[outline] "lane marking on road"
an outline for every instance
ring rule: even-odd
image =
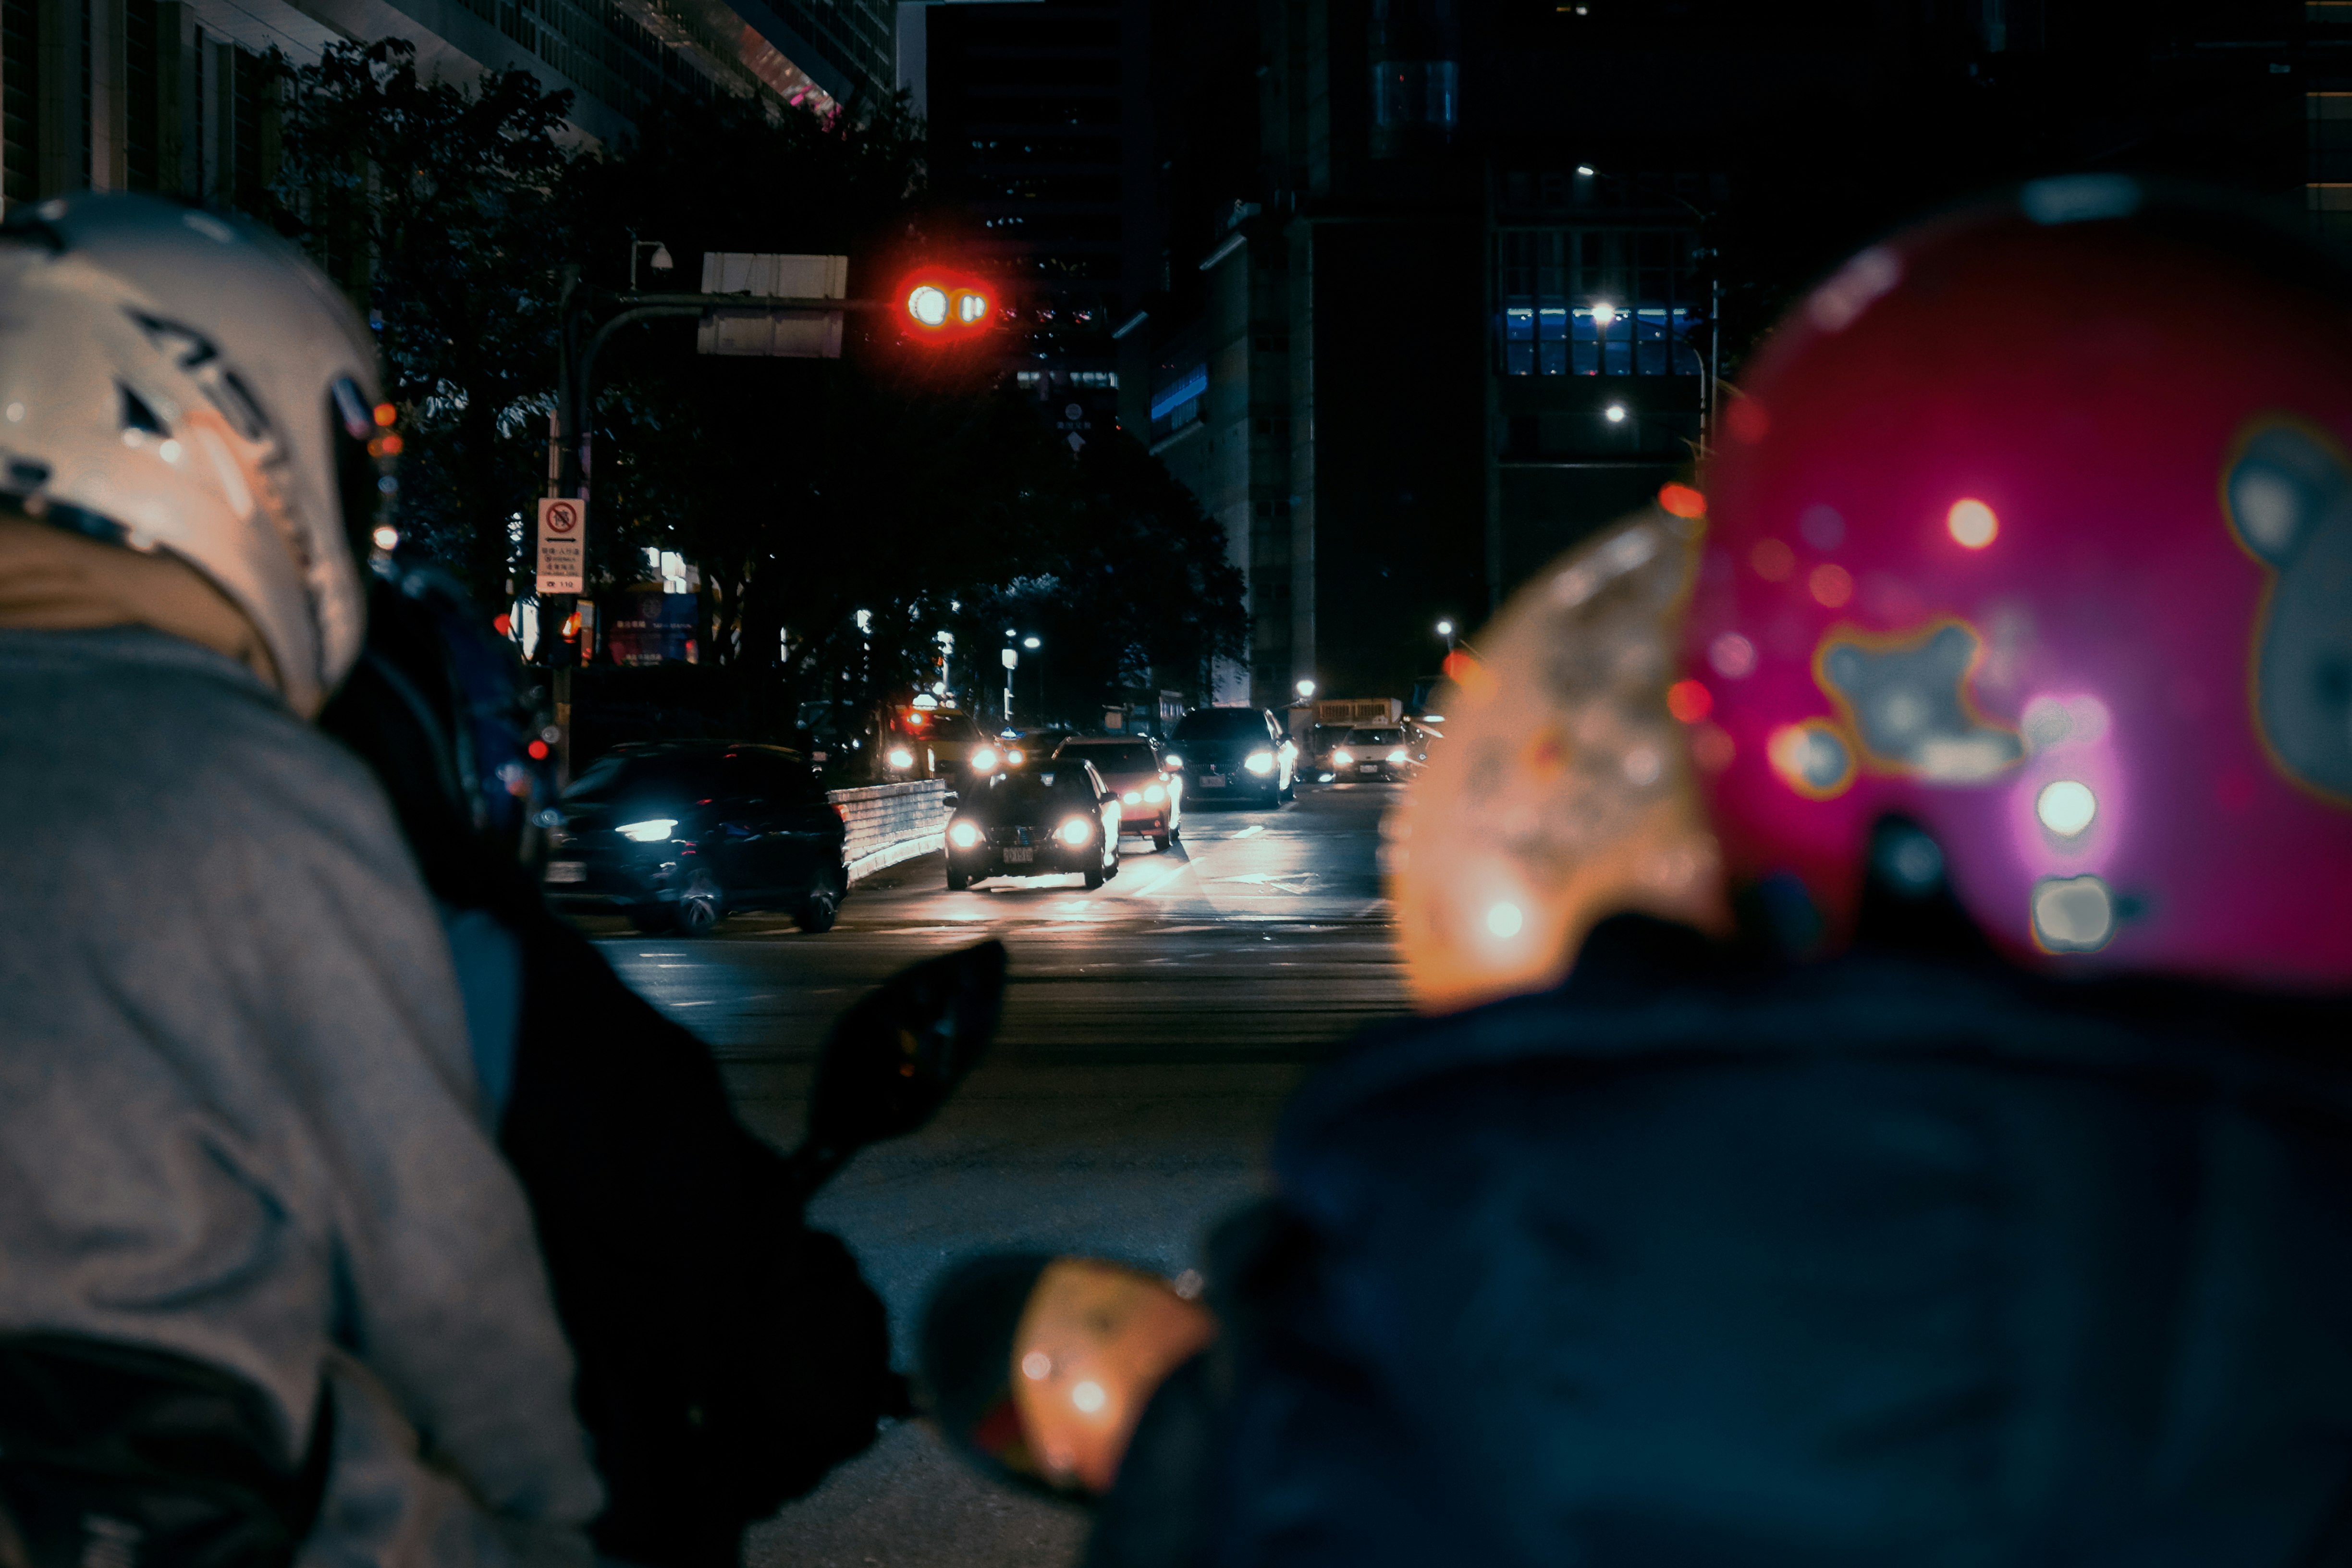
[[[1256,825],[1230,836],[1232,839],[1237,840],[1265,832],[1265,825]]]
[[[1190,862],[1171,868],[1132,889],[1129,897],[1142,897],[1150,895],[1158,889],[1180,877],[1187,870],[1192,868]]]

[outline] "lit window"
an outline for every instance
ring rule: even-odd
[[[1506,375],[1700,375],[1704,371],[1701,350],[1706,321],[1695,232],[1663,219],[1654,227],[1506,229],[1498,237],[1496,290],[1499,307],[1499,367]]]

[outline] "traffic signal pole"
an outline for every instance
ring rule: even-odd
[[[714,310],[877,311],[898,309],[898,301],[725,294],[625,292],[602,296],[604,304],[620,308],[590,329],[593,304],[579,299],[579,268],[565,266],[559,302],[557,407],[551,419],[551,453],[547,495],[579,500],[586,515],[591,489],[592,453],[587,424],[593,408],[595,361],[608,339],[620,328],[648,320],[698,316]],[[539,633],[551,673],[559,790],[571,781],[573,758],[573,669],[581,651],[565,642],[562,631],[579,607],[576,595],[545,595],[539,602]]]
[[[994,309],[993,294],[975,281],[952,275],[917,274],[912,287],[887,300],[710,293],[595,292],[609,314],[591,327],[588,321],[595,308],[582,292],[577,265],[562,268],[559,307],[557,399],[551,424],[550,499],[576,499],[583,520],[589,517],[591,459],[589,427],[593,412],[595,361],[607,340],[621,327],[649,320],[698,316],[716,310],[822,312],[908,312],[924,333],[940,341],[958,341],[986,331]],[[570,782],[573,754],[572,669],[582,650],[566,644],[562,631],[578,608],[578,595],[565,595],[539,597],[539,635],[551,668],[560,789]],[[936,293],[939,320],[924,313]]]

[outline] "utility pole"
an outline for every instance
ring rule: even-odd
[[[1004,683],[1003,694],[1003,727],[1009,731],[1013,725],[1011,707],[1013,694],[1013,676],[1019,658],[1018,651],[1009,644],[1013,633],[1007,631],[1008,645],[1001,651],[1001,660],[1004,672]]]
[[[577,448],[575,415],[567,395],[571,375],[571,303],[581,277],[577,265],[567,265],[562,268],[562,288],[559,299],[559,395],[556,408],[550,416],[550,452],[549,499],[562,499],[573,494],[584,501],[585,489]],[[557,731],[557,785],[559,793],[572,781],[573,750],[573,647],[566,643],[562,633],[579,603],[576,595],[540,595],[538,616],[539,647],[545,650],[551,675],[553,717]],[[539,531],[535,523],[530,533],[535,549]]]

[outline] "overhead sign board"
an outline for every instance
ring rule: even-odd
[[[729,308],[705,310],[698,330],[697,352],[707,354],[765,357],[841,357],[844,315],[837,311]],[[736,294],[797,299],[843,299],[846,293],[846,256],[705,252],[700,291],[715,295]]]
[[[564,498],[542,498],[539,502],[537,563],[537,592],[542,597],[551,595],[577,595],[584,592],[584,545],[586,501]]]

